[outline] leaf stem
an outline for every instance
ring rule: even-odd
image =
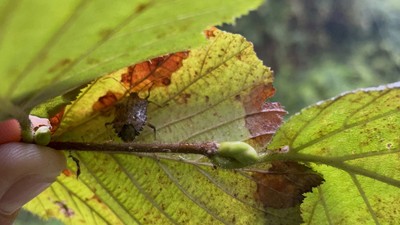
[[[209,157],[216,155],[218,150],[219,144],[215,142],[191,143],[175,143],[171,144],[157,143],[146,144],[140,143],[93,143],[71,142],[50,142],[47,146],[57,150],[84,151],[92,151],[110,153],[170,153],[193,154],[200,154]]]

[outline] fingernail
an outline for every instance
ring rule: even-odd
[[[4,214],[12,214],[48,187],[49,187],[54,180],[50,180],[41,176],[35,175],[31,175],[21,179],[12,185],[2,197],[0,200],[0,210]]]

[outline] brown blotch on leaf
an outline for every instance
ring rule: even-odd
[[[95,111],[102,111],[114,105],[117,101],[123,97],[123,94],[119,93],[115,93],[111,91],[109,91],[103,96],[99,97],[98,101],[97,101],[93,104],[92,109]]]
[[[113,33],[113,29],[111,28],[106,28],[99,31],[99,36],[103,38],[107,38],[109,36]]]
[[[252,176],[257,184],[257,189],[254,195],[255,199],[261,203],[262,203],[265,208],[290,208],[302,203],[304,198],[303,194],[311,191],[313,187],[319,186],[324,180],[322,177],[314,172],[309,168],[296,162],[280,161],[278,162],[273,162],[271,168],[265,173],[257,172],[253,172]]]
[[[275,102],[268,102],[263,104],[261,109],[252,113],[246,113],[245,120],[246,127],[249,131],[251,135],[251,144],[263,148],[267,144],[268,144],[272,137],[281,125],[283,121],[283,117],[286,113],[286,112],[279,103]]]
[[[63,59],[59,61],[58,62],[48,69],[48,73],[53,73],[57,71],[59,71],[64,68],[73,61],[69,60],[71,59]]]
[[[70,208],[67,205],[67,204],[62,201],[54,201],[54,204],[58,206],[60,210],[60,214],[61,212],[65,217],[69,218],[75,215],[74,211]]]
[[[62,172],[65,176],[70,177],[74,175],[75,175],[75,173],[69,169],[64,169]]]
[[[237,101],[241,101],[241,96],[239,95],[235,95],[235,100]]]
[[[246,112],[245,121],[246,127],[249,131],[251,135],[251,140],[248,142],[255,147],[259,148],[263,148],[270,141],[272,137],[283,121],[283,116],[287,113],[279,103],[264,102],[269,98],[273,96],[275,92],[275,90],[271,84],[261,84],[253,88],[249,95],[245,96],[239,96],[235,97],[235,99],[242,102]]]
[[[182,93],[175,98],[176,103],[181,104],[187,104],[189,99],[190,99],[191,95],[192,94],[186,93]]]
[[[251,91],[249,95],[244,97],[244,103],[246,108],[249,109],[260,109],[266,101],[266,100],[274,95],[275,91],[274,87],[270,84],[262,84],[254,87]]]
[[[49,119],[51,126],[51,133],[55,133],[55,132],[58,128],[61,122],[62,118],[64,114],[65,107],[63,107],[62,110]]]
[[[168,86],[171,82],[171,77],[173,73],[179,69],[182,65],[183,60],[187,58],[190,52],[186,51],[184,52],[179,52],[155,58],[132,66],[129,66],[127,72],[121,75],[121,83],[131,91],[129,92],[138,92],[150,89],[150,88],[160,86]]]
[[[214,32],[218,30],[216,27],[212,27],[204,31],[205,36],[209,39],[210,37],[214,37],[216,36]]]
[[[151,5],[148,3],[146,4],[140,4],[136,7],[135,12],[138,13],[142,12],[143,11]]]
[[[162,84],[164,84],[166,86],[170,85],[171,81],[171,79],[169,78],[163,78],[162,80]]]

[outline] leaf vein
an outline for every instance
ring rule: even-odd
[[[77,204],[74,198],[76,198],[82,202],[85,202],[81,197],[74,193],[70,191],[71,190],[67,187],[66,187],[64,183],[58,180],[56,180],[56,184],[57,183],[66,190],[66,192],[70,195],[71,199],[74,202],[71,204],[74,204],[76,209],[80,212],[80,215],[84,215],[79,207],[82,204]],[[87,206],[93,214],[93,212],[106,223],[111,225],[103,216],[90,205],[86,204],[86,208]]]
[[[329,138],[344,131],[348,130],[357,126],[364,125],[366,124],[393,114],[400,113],[399,109],[394,109],[389,111],[375,116],[368,119],[359,121],[337,129],[332,131],[329,133],[318,138],[312,140],[302,145],[292,149],[291,150],[296,152],[300,151],[317,143],[324,140]]]
[[[169,170],[165,164],[157,160],[155,160],[160,167],[182,193],[190,200],[214,218],[223,223],[224,224],[229,224],[231,223],[227,223],[223,218],[221,218],[215,213],[209,209],[203,204],[197,201],[195,197],[193,196],[183,187],[181,185],[179,182]]]
[[[86,170],[87,169],[88,175],[90,174],[97,184],[102,187],[102,188],[108,195],[110,197],[114,200],[114,202],[118,203],[118,204],[125,213],[127,215],[138,224],[141,224],[139,220],[133,215],[131,215],[126,207],[121,203],[117,197],[113,195],[111,191],[107,189],[107,188],[98,178],[93,172],[90,167],[85,166]],[[80,162],[81,166],[86,164],[84,160],[86,158],[81,156],[81,154],[77,153],[76,153],[80,159]],[[110,210],[114,212],[115,215],[119,215],[121,211],[120,209],[118,212],[112,208],[109,207]],[[85,184],[88,188],[92,190],[89,185],[84,182],[82,178],[81,181],[81,182]],[[121,218],[121,216],[118,216],[118,218]],[[99,196],[98,196],[99,198],[101,197]]]
[[[371,216],[375,223],[375,224],[379,225],[380,224],[376,216],[376,214],[368,200],[366,194],[361,186],[360,182],[359,181],[355,175],[351,173],[349,173],[350,176],[353,182],[357,188],[359,193],[363,200]]]
[[[130,173],[128,171],[123,165],[123,163],[121,163],[119,159],[112,155],[111,156],[126,175],[130,180],[132,183],[144,197],[147,201],[151,204],[161,213],[174,224],[178,224],[178,222],[174,219],[162,209],[158,203],[156,202],[154,198],[147,193],[135,177]]]

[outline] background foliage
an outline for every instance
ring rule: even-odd
[[[332,97],[344,91],[397,81],[400,70],[400,16],[400,2],[393,0],[376,1],[372,0],[309,0],[289,1],[271,0],[249,15],[238,20],[235,26],[224,26],[223,29],[233,32],[240,33],[253,42],[259,57],[264,60],[264,64],[270,66],[275,72],[275,80],[274,85],[278,90],[274,100],[282,103],[291,115],[302,108],[318,101]]]

